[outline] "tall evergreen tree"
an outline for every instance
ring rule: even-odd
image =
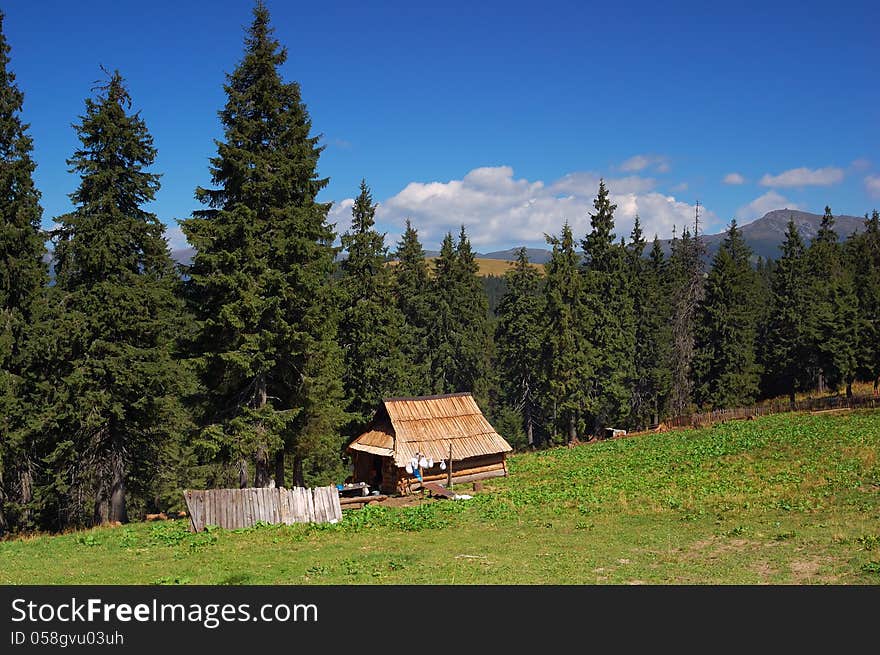
[[[579,256],[575,250],[573,234],[570,226],[566,221],[559,236],[546,235],[547,242],[552,246],[551,258],[546,267],[546,281],[545,286],[547,331],[542,356],[543,379],[549,403],[548,410],[552,417],[552,429],[554,437],[559,429],[563,429],[569,443],[577,439],[580,416],[583,410],[593,411],[593,406],[587,404],[591,399],[584,397],[585,382],[593,378],[594,370],[590,368],[594,360],[591,345],[583,341],[581,324],[583,297],[583,278],[579,271]]]
[[[472,392],[476,401],[483,407],[488,405],[490,386],[490,366],[492,354],[492,335],[488,312],[488,302],[478,273],[479,269],[463,225],[457,243],[453,242],[452,234],[446,233],[439,256],[435,261],[435,275],[433,281],[433,300],[432,329],[430,341],[432,378],[436,393],[461,392]]]
[[[818,233],[807,251],[810,305],[807,324],[807,334],[810,346],[809,356],[814,378],[818,384],[820,393],[824,391],[826,386],[835,389],[845,384],[849,396],[856,368],[856,332],[858,305],[851,272],[846,264],[842,248],[834,228],[834,220],[830,207],[826,207]]]
[[[632,260],[631,267],[636,339],[634,366],[635,374],[632,390],[632,410],[631,423],[638,427],[661,421],[660,417],[664,413],[669,392],[670,380],[668,365],[671,341],[670,320],[670,307],[666,285],[666,263],[660,242],[656,234],[647,261],[641,258],[644,244],[641,240],[641,231],[634,228],[630,246]]]
[[[462,339],[458,355],[459,363],[458,374],[460,378],[459,387],[466,390],[471,389],[477,402],[486,407],[492,390],[493,380],[491,368],[494,353],[493,330],[489,314],[488,300],[482,279],[479,274],[479,267],[464,226],[462,224],[456,246],[460,294],[458,302]]]
[[[29,126],[21,121],[23,94],[17,86],[14,73],[10,69],[10,49],[3,31],[3,15],[0,11],[0,162],[0,300],[0,537],[17,520],[7,515],[13,504],[28,514],[32,502],[33,476],[36,455],[33,444],[22,434],[27,409],[22,400],[26,392],[28,374],[25,353],[28,329],[47,280],[47,273],[43,258],[45,251],[40,225],[42,210],[39,204],[40,195],[33,182],[35,164],[32,158],[33,143],[28,133]]]
[[[296,82],[284,83],[278,71],[287,59],[287,51],[273,38],[266,6],[258,1],[246,35],[244,56],[224,86],[228,101],[219,113],[225,138],[217,142],[218,154],[210,161],[213,189],[197,188],[197,198],[208,207],[180,223],[196,254],[188,271],[187,295],[197,319],[198,333],[190,346],[202,383],[202,444],[207,454],[238,464],[239,486],[249,484],[247,460],[254,461],[254,485],[267,486],[274,454],[276,484],[285,484],[285,453],[294,455],[293,481],[302,485],[305,471],[327,479],[339,473],[341,441],[337,427],[343,422],[340,354],[336,339],[336,292],[329,282],[335,259],[334,233],[326,218],[330,206],[315,199],[328,180],[317,175],[317,166],[322,147],[311,133],[311,121]]]
[[[339,337],[344,356],[344,370],[343,383],[352,416],[355,437],[366,423],[383,397],[406,395],[410,392],[414,375],[409,369],[402,341],[405,335],[402,315],[394,301],[392,273],[386,264],[387,250],[384,244],[384,235],[375,230],[375,206],[367,183],[362,180],[359,195],[353,204],[351,230],[342,235],[341,243],[348,256],[342,262],[342,287],[343,309],[339,332]]]
[[[784,241],[780,247],[781,254],[772,277],[771,292],[771,307],[766,336],[763,342],[762,357],[769,394],[786,393],[793,404],[796,392],[807,387],[809,380],[807,365],[808,344],[806,323],[809,310],[808,285],[805,250],[803,241],[793,219],[789,219]]]
[[[850,265],[853,272],[855,291],[858,302],[858,314],[859,322],[856,333],[856,357],[858,372],[863,378],[873,382],[874,395],[880,393],[880,212],[874,209],[870,218],[865,214],[865,232],[851,238]]]
[[[439,253],[434,262],[434,277],[430,285],[431,327],[428,338],[428,347],[431,354],[430,369],[430,377],[433,393],[446,393],[457,391],[455,387],[454,372],[456,365],[456,348],[454,343],[456,324],[455,310],[457,289],[456,285],[457,255],[452,234],[448,231],[443,240]]]
[[[520,248],[513,268],[505,273],[507,291],[498,305],[498,318],[495,335],[498,363],[502,380],[501,389],[504,403],[519,414],[528,446],[536,444],[535,425],[540,419],[540,371],[538,367],[544,342],[544,302],[541,275],[529,262],[526,249]]]
[[[699,307],[696,329],[694,365],[694,390],[696,403],[714,408],[728,408],[751,404],[759,394],[760,368],[756,362],[757,309],[755,303],[757,288],[757,276],[750,262],[751,250],[745,242],[735,220],[732,220],[720,248],[715,255],[706,281],[704,298]]]
[[[394,268],[394,292],[397,306],[404,319],[402,343],[403,352],[413,376],[412,385],[412,393],[419,395],[429,394],[432,390],[429,373],[431,360],[428,342],[429,332],[433,329],[431,316],[429,271],[424,251],[418,237],[417,231],[407,218],[405,231],[395,253],[397,264]]]
[[[591,381],[589,394],[595,399],[594,407],[590,411],[592,422],[590,429],[595,430],[601,426],[628,420],[630,412],[631,387],[635,373],[635,327],[630,272],[627,267],[628,257],[624,247],[615,243],[613,212],[617,207],[609,201],[609,192],[602,180],[594,203],[595,213],[590,214],[591,230],[582,243],[584,254],[583,266],[584,284],[583,311],[581,323],[584,333],[584,339],[592,345],[595,358],[588,366]]]
[[[52,344],[45,352],[57,355],[51,369],[57,391],[43,417],[42,428],[55,435],[55,450],[50,458],[58,469],[51,491],[61,504],[55,510],[69,521],[83,521],[85,512],[77,496],[94,498],[94,521],[127,521],[127,500],[136,499],[143,508],[162,462],[159,457],[163,444],[180,437],[185,419],[179,400],[185,389],[185,374],[172,356],[174,339],[179,330],[182,308],[175,295],[176,278],[164,235],[164,225],[142,206],[153,200],[159,187],[159,176],[148,171],[157,156],[152,137],[139,113],[126,113],[132,102],[120,73],[114,72],[95,98],[87,98],[85,113],[75,128],[81,144],[68,161],[71,171],[80,175],[80,187],[70,196],[76,210],[57,218],[55,257],[58,300],[46,332]]]

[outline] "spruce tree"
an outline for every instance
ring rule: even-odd
[[[430,377],[433,393],[441,394],[457,391],[455,387],[454,372],[456,365],[456,348],[454,343],[456,326],[455,312],[457,287],[456,285],[457,255],[452,234],[447,232],[442,242],[438,256],[433,260],[434,275],[430,285],[431,327],[428,336],[428,347],[431,354],[430,369]]]
[[[591,366],[595,358],[590,344],[583,340],[582,331],[583,278],[579,270],[579,256],[575,250],[573,233],[570,226],[566,221],[559,236],[546,235],[547,242],[552,246],[551,258],[547,264],[545,289],[547,330],[542,357],[543,380],[548,399],[548,405],[554,438],[559,429],[563,429],[567,441],[571,442],[577,439],[580,416],[583,411],[593,411],[595,399],[585,396],[586,383],[593,379],[594,372]]]
[[[541,275],[529,262],[526,249],[521,247],[517,252],[517,259],[513,268],[505,273],[507,291],[498,305],[495,339],[503,402],[518,413],[529,447],[536,444],[536,425],[540,420],[540,370],[538,366],[544,344],[544,304]]]
[[[488,404],[490,388],[490,366],[492,354],[492,335],[488,312],[488,302],[478,273],[479,269],[463,225],[456,243],[450,232],[445,236],[439,256],[435,261],[435,274],[432,285],[432,329],[429,341],[431,356],[431,376],[436,393],[472,392],[476,401],[485,408]]]
[[[644,243],[641,238],[640,226],[636,222],[630,244],[633,303],[635,322],[635,352],[634,365],[635,375],[632,387],[632,413],[630,423],[637,427],[645,426],[658,421],[665,410],[670,381],[668,365],[671,334],[669,325],[670,307],[666,286],[666,263],[661,245],[656,234],[647,260],[642,258]]]
[[[732,408],[750,404],[757,398],[760,380],[760,369],[756,360],[757,311],[755,305],[757,276],[750,263],[751,252],[734,220],[732,220],[720,248],[715,254],[705,285],[705,294],[698,311],[695,341],[694,370],[694,398],[697,403],[712,408]]]
[[[771,307],[762,356],[769,394],[784,393],[789,396],[790,402],[794,404],[796,392],[805,389],[809,383],[808,364],[807,319],[809,312],[808,284],[805,249],[803,241],[793,219],[789,219],[784,240],[780,247],[781,253],[772,277],[771,290]]]
[[[394,300],[392,273],[386,264],[387,250],[384,244],[384,235],[375,230],[375,206],[367,183],[362,180],[359,194],[353,205],[351,230],[342,235],[341,244],[347,255],[341,264],[343,309],[339,332],[339,338],[344,356],[344,370],[343,383],[353,421],[352,434],[356,436],[369,419],[383,397],[409,395],[413,376],[410,372],[401,341],[404,337],[403,318]]]
[[[807,324],[807,334],[810,346],[809,358],[814,379],[818,384],[820,394],[828,387],[833,391],[845,384],[849,396],[856,367],[856,332],[858,305],[851,272],[846,264],[842,247],[834,228],[834,219],[830,207],[826,207],[818,233],[807,251],[810,306]]]
[[[590,213],[591,231],[582,241],[584,256],[583,260],[584,292],[582,307],[583,338],[592,345],[595,358],[588,366],[589,376],[585,375],[583,379],[591,379],[595,405],[591,412],[592,431],[602,426],[627,421],[630,413],[631,387],[635,373],[635,328],[631,284],[631,273],[627,266],[628,258],[626,248],[615,242],[613,213],[617,206],[610,202],[609,193],[602,180],[594,203],[595,213]]]
[[[179,438],[186,421],[179,400],[185,389],[186,374],[173,357],[174,340],[181,326],[182,306],[174,294],[177,280],[164,236],[165,226],[142,206],[153,200],[159,187],[159,176],[148,171],[156,156],[153,140],[139,113],[127,113],[132,103],[120,73],[114,72],[95,98],[87,98],[85,112],[76,128],[81,145],[67,162],[80,177],[79,188],[70,196],[76,210],[56,219],[55,248],[57,299],[43,339],[52,343],[51,351],[39,349],[50,360],[55,393],[43,417],[43,427],[55,436],[54,451],[47,460],[57,463],[56,477],[48,491],[58,499],[57,511],[69,521],[81,522],[87,510],[76,500],[81,494],[94,500],[94,521],[127,521],[127,500],[135,499],[142,510],[150,498],[161,465],[160,454],[164,445]]]
[[[237,464],[239,486],[249,485],[249,459],[254,461],[254,485],[263,487],[269,483],[270,462],[274,460],[276,484],[285,485],[285,453],[294,456],[293,481],[301,485],[307,472],[315,482],[339,475],[341,439],[337,428],[343,423],[340,354],[336,341],[337,297],[330,281],[335,256],[333,228],[327,221],[328,205],[315,199],[328,180],[317,175],[317,166],[322,147],[311,133],[311,122],[297,83],[284,83],[279,72],[288,52],[273,38],[266,6],[258,1],[246,35],[244,56],[224,86],[228,101],[219,113],[225,138],[217,143],[217,156],[210,160],[213,189],[197,188],[197,198],[208,207],[180,223],[196,254],[188,271],[187,296],[197,319],[197,334],[189,346],[204,389],[199,399],[203,428],[200,442],[208,456]]]
[[[0,176],[0,536],[20,518],[9,514],[13,504],[26,517],[30,514],[36,453],[34,445],[24,433],[29,408],[24,400],[30,386],[26,358],[28,332],[47,281],[47,271],[43,259],[45,252],[40,226],[42,210],[39,204],[40,195],[33,182],[35,163],[32,158],[33,143],[28,133],[29,126],[21,121],[23,94],[17,86],[14,73],[10,69],[10,49],[3,31],[4,14],[0,12]]]
[[[459,380],[458,387],[463,390],[472,390],[476,401],[483,407],[487,407],[493,383],[491,364],[494,354],[493,331],[489,313],[488,300],[477,262],[464,226],[462,224],[456,246],[457,277],[459,281],[456,286],[461,290],[458,299],[458,309],[462,338],[458,353],[459,366],[457,373]]]
[[[407,218],[405,231],[395,253],[397,264],[393,268],[394,292],[396,304],[404,320],[401,342],[403,353],[412,376],[411,391],[416,395],[426,395],[432,392],[429,373],[431,360],[428,342],[428,334],[433,328],[431,320],[430,289],[429,271],[424,251],[418,237],[417,231]]]
[[[876,396],[880,390],[880,212],[874,209],[870,218],[865,214],[865,232],[850,238],[850,265],[853,272],[855,291],[858,302],[858,314],[859,322],[856,333],[856,356],[858,372],[865,379],[873,382],[873,391]]]
[[[395,303],[403,318],[403,335],[401,340],[404,353],[412,376],[412,392],[417,395],[431,394],[430,367],[431,358],[429,350],[428,336],[431,329],[431,284],[428,264],[417,231],[407,218],[404,232],[394,254],[395,264],[393,268],[393,287]]]

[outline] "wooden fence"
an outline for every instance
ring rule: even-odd
[[[750,407],[719,410],[672,417],[662,422],[668,428],[703,427],[734,419],[742,419],[781,413],[811,411],[809,412],[867,408],[871,409],[880,408],[880,397],[872,395],[860,395],[850,397],[840,396],[813,398],[798,400],[793,403],[786,400],[780,400]]]
[[[188,490],[183,493],[190,518],[190,530],[200,533],[208,524],[228,529],[248,528],[261,521],[274,524],[313,523],[334,523],[342,519],[342,514],[338,491],[334,485],[312,489],[299,487],[291,488],[265,488]]]

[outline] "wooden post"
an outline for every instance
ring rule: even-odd
[[[447,488],[450,489],[452,488],[452,444],[450,441],[449,448],[449,454],[447,472]]]

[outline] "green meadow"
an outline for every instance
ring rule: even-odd
[[[718,425],[712,428],[647,435],[515,455],[509,460],[510,477],[486,482],[479,494],[462,484],[457,491],[474,495],[470,500],[424,500],[410,507],[373,506],[345,512],[342,522],[332,525],[259,526],[230,532],[215,528],[192,535],[185,520],[133,524],[53,535],[37,535],[0,543],[0,584],[744,584],[880,584],[880,411],[805,415],[779,415]]]

